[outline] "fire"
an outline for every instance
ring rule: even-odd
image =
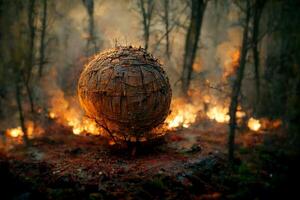
[[[255,119],[251,117],[248,121],[248,124],[247,124],[249,128],[250,129],[254,131],[258,131],[261,127],[261,124],[259,120],[257,119]]]
[[[228,114],[228,108],[225,107],[225,108],[218,106],[214,106],[216,107],[213,107],[206,113],[209,119],[214,120],[220,123],[226,123],[228,122],[230,118]]]
[[[201,112],[206,115],[206,117],[219,123],[228,123],[230,118],[229,113],[228,101],[223,101],[222,105],[213,95],[200,93],[198,90],[189,92],[190,100],[189,102],[184,98],[173,98],[171,105],[171,111],[172,111],[165,121],[166,129],[174,129],[180,127],[187,128],[196,123],[198,117]],[[72,129],[73,134],[78,135],[86,134],[87,133],[95,135],[100,135],[104,134],[103,130],[99,127],[95,121],[84,116],[84,114],[79,105],[76,98],[72,97],[66,97],[63,91],[59,87],[55,86],[53,90],[48,90],[50,98],[50,109],[48,114],[49,118],[54,119],[59,123],[69,127]],[[230,50],[230,62],[226,64],[232,66],[238,65],[240,53],[239,50]],[[248,123],[248,127],[252,130],[256,131],[262,128],[261,121],[250,117]],[[243,118],[246,114],[239,105],[236,113],[237,119]],[[10,134],[15,136],[22,135],[22,129],[18,128]],[[275,125],[281,124],[276,121]]]
[[[281,125],[282,127],[282,123],[283,123],[281,119],[273,119],[273,120],[266,118],[261,118],[260,121],[261,125],[261,129],[268,130],[272,130],[280,128]]]
[[[190,103],[187,103],[185,100],[181,99],[174,99],[171,106],[172,113],[168,116],[165,122],[170,129],[180,127],[188,128],[189,127],[196,121],[197,115],[200,109],[196,106]]]
[[[94,135],[98,135],[100,134],[99,129],[97,126],[96,122],[93,121],[87,118],[83,118],[82,121],[76,119],[72,121],[76,123],[69,123],[70,126],[73,127],[73,130],[72,130],[75,135],[79,135],[84,132],[86,132]]]
[[[15,128],[7,129],[6,131],[7,135],[11,136],[9,137],[14,137],[14,138],[23,136],[24,133],[23,132],[21,128],[22,127],[17,127]]]
[[[50,112],[49,115],[50,118],[53,119],[56,117],[55,113],[54,112]]]
[[[49,100],[48,105],[49,103],[49,110],[48,117],[54,120],[58,123],[71,128],[74,135],[80,135],[84,133],[88,133],[92,134],[97,135],[101,134],[101,132],[97,125],[95,121],[91,119],[85,117],[83,112],[80,107],[76,97],[66,96],[59,86],[54,82],[52,81],[53,77],[55,78],[57,76],[57,72],[54,70],[49,72],[52,74],[47,78],[52,77],[51,80],[45,80],[45,86]]]
[[[57,83],[57,82],[52,80],[58,79],[57,78],[58,73],[54,67],[49,71],[49,75],[44,77],[42,84],[43,87],[46,92],[46,97],[49,101],[48,102],[48,106],[49,110],[48,115],[49,118],[54,120],[58,123],[68,127],[72,130],[73,134],[78,135],[85,134],[83,133],[88,133],[97,135],[101,134],[101,132],[97,125],[95,121],[84,116],[84,114],[80,107],[76,96],[66,96],[64,92]]]
[[[226,78],[234,74],[239,64],[240,54],[240,50],[236,49],[234,50],[230,50],[228,53],[227,58],[224,63],[224,72],[223,77]]]
[[[73,134],[78,135],[85,133],[91,133],[89,134],[99,135],[100,131],[95,121],[92,120],[84,116],[82,111],[78,106],[74,98],[66,98],[61,90],[57,90],[51,98],[50,105],[50,111],[48,114],[49,118],[54,119],[59,123],[68,126],[72,129]]]
[[[91,120],[92,119],[87,118],[80,114],[76,114],[74,115],[73,109],[68,110],[68,108],[65,113],[62,115],[57,114],[53,112],[51,112],[49,113],[49,117],[52,119],[56,118],[57,121],[62,124],[68,126],[72,128],[72,130],[73,134],[78,135],[79,135],[85,132],[88,133],[95,135],[97,135],[101,134],[99,129],[95,121]],[[77,112],[80,113],[80,111]]]
[[[238,66],[240,57],[240,51],[239,50],[235,50],[231,55],[231,66]]]
[[[210,120],[213,120],[219,123],[228,123],[230,118],[229,114],[229,109],[227,105],[223,105],[217,102],[213,97],[205,94],[199,102],[199,97],[194,101],[199,103],[197,104],[188,102],[184,99],[178,98],[173,99],[171,106],[172,113],[167,117],[166,121],[167,127],[171,129],[175,128],[180,127],[188,128],[189,127],[196,122],[196,120],[200,113],[204,111],[204,104],[208,105],[209,103],[208,109],[205,114]],[[242,109],[239,105],[236,114],[237,118],[239,119],[243,118],[246,114]]]
[[[26,129],[28,138],[30,139],[34,137],[34,132],[38,130],[35,130],[35,126],[33,122],[32,121],[28,121],[26,124]]]
[[[37,136],[43,132],[43,130],[40,126],[36,125],[31,121],[29,121],[25,123],[25,125],[26,129],[28,138],[30,139],[36,136]],[[21,127],[19,126],[15,128],[13,128],[7,129],[6,132],[7,135],[14,138],[22,137],[24,134]]]

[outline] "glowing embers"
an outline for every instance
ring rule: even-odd
[[[22,131],[21,127],[17,127],[15,128],[7,129],[6,131],[7,135],[8,135],[15,138],[18,137],[20,137],[24,135],[23,131]]]
[[[283,123],[281,119],[273,119],[264,118],[256,119],[252,117],[252,118],[249,119],[247,125],[250,130],[255,131],[267,131],[279,129],[282,125],[282,123]]]
[[[50,112],[49,114],[49,118],[53,119],[57,117],[56,116],[54,112]]]
[[[251,117],[250,119],[249,119],[247,124],[249,129],[254,131],[258,131],[260,129],[261,125],[260,121]]]

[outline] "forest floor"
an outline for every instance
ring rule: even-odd
[[[139,145],[136,153],[133,157],[130,152],[115,145],[110,145],[107,139],[97,136],[77,136],[72,134],[70,129],[52,122],[45,131],[46,135],[31,140],[31,146],[27,147],[21,144],[2,148],[0,156],[0,186],[1,196],[5,199],[266,199],[291,195],[290,189],[298,186],[292,184],[292,179],[297,180],[299,173],[297,161],[297,152],[293,150],[286,150],[283,146],[285,135],[282,129],[260,132],[254,132],[246,130],[237,134],[237,159],[234,167],[228,165],[226,157],[227,125],[205,122],[190,128],[168,132],[164,137],[151,142]]]

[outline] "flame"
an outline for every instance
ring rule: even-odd
[[[34,123],[32,121],[28,121],[26,124],[26,129],[28,138],[30,139],[34,137],[34,133],[35,129]]]
[[[18,127],[14,128],[8,129],[6,131],[7,135],[11,136],[9,137],[14,137],[14,138],[23,136],[24,134],[21,128],[22,127]]]
[[[31,139],[37,136],[43,132],[43,129],[39,126],[35,125],[34,122],[30,121],[27,121],[25,124],[28,138]],[[6,134],[11,137],[14,138],[22,137],[24,134],[21,127],[19,126],[15,128],[10,128],[6,130]]]
[[[216,107],[213,107],[206,113],[209,119],[214,120],[220,123],[226,123],[228,122],[230,118],[228,114],[228,108],[224,107],[225,108],[218,106],[214,106]]]
[[[172,111],[165,121],[169,129],[172,129],[180,127],[188,128],[189,127],[196,122],[198,116],[201,117],[200,112],[203,113],[206,106],[209,108],[205,112],[206,117],[219,123],[228,123],[230,118],[229,114],[229,108],[225,100],[225,104],[221,104],[215,99],[211,96],[207,94],[203,95],[196,94],[196,96],[192,91],[191,97],[193,100],[193,97],[197,97],[191,102],[181,98],[176,98],[172,100],[171,109]],[[242,109],[241,106],[238,106],[236,114],[236,117],[239,119],[243,118],[246,114]]]
[[[96,122],[95,122],[92,120],[87,118],[83,118],[82,121],[77,120],[79,119],[74,119],[72,122],[71,120],[69,124],[72,128],[73,126],[73,130],[72,130],[75,135],[79,135],[85,132],[95,135],[99,135],[100,134],[99,129],[97,126]]]
[[[231,66],[238,66],[240,57],[240,51],[239,50],[235,50],[230,56],[231,58]]]
[[[50,118],[52,119],[56,118],[56,116],[54,112],[50,112],[49,115]]]
[[[223,77],[226,78],[232,75],[236,72],[236,70],[239,65],[240,54],[240,50],[236,49],[228,51],[227,59],[224,62],[224,70]]]
[[[239,118],[241,118],[245,116],[246,114],[246,113],[240,110],[239,109],[236,113],[236,117]]]
[[[172,112],[171,113],[167,118],[165,122],[170,129],[180,127],[188,128],[189,127],[196,121],[197,115],[200,109],[196,106],[190,103],[188,103],[184,100],[179,98],[178,99],[174,99],[172,102],[171,107]]]
[[[83,112],[80,108],[75,99],[76,98],[69,98],[65,97],[64,93],[59,89],[58,89],[52,94],[50,102],[50,111],[48,114],[49,118],[54,119],[59,123],[69,127],[72,129],[73,134],[78,135],[85,133],[89,133],[94,135],[98,135],[101,134],[100,130],[97,125],[95,121],[84,116]]]
[[[257,131],[260,129],[261,125],[260,121],[257,119],[255,119],[251,117],[248,121],[248,124],[247,124],[250,130]]]
[[[91,119],[87,118],[80,114],[77,114],[73,115],[74,111],[73,109],[67,109],[65,113],[61,115],[57,113],[51,112],[49,113],[49,117],[53,119],[55,118],[57,121],[58,122],[66,126],[68,126],[72,128],[72,130],[73,134],[78,135],[85,133],[83,132],[89,133],[94,135],[98,135],[101,134],[101,133],[95,121]]]
[[[109,140],[109,145],[112,146],[116,144],[115,141],[111,140]]]
[[[49,110],[48,115],[49,118],[54,120],[58,123],[68,127],[72,130],[73,134],[78,135],[88,133],[96,135],[102,134],[102,133],[94,120],[85,117],[83,112],[79,105],[78,101],[76,96],[66,96],[64,92],[60,87],[55,80],[57,79],[58,74],[55,68],[52,68],[49,72],[49,76],[44,76],[43,81],[41,82],[45,92],[46,97],[49,101],[48,102],[48,106]]]

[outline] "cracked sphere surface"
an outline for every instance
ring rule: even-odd
[[[80,103],[88,116],[96,120],[98,124],[111,132],[125,137],[130,136],[140,136],[154,128],[163,122],[169,113],[171,98],[171,90],[168,78],[160,63],[152,55],[148,53],[142,48],[135,48],[130,46],[128,47],[117,47],[96,55],[85,67],[80,76],[78,84],[78,94]]]

